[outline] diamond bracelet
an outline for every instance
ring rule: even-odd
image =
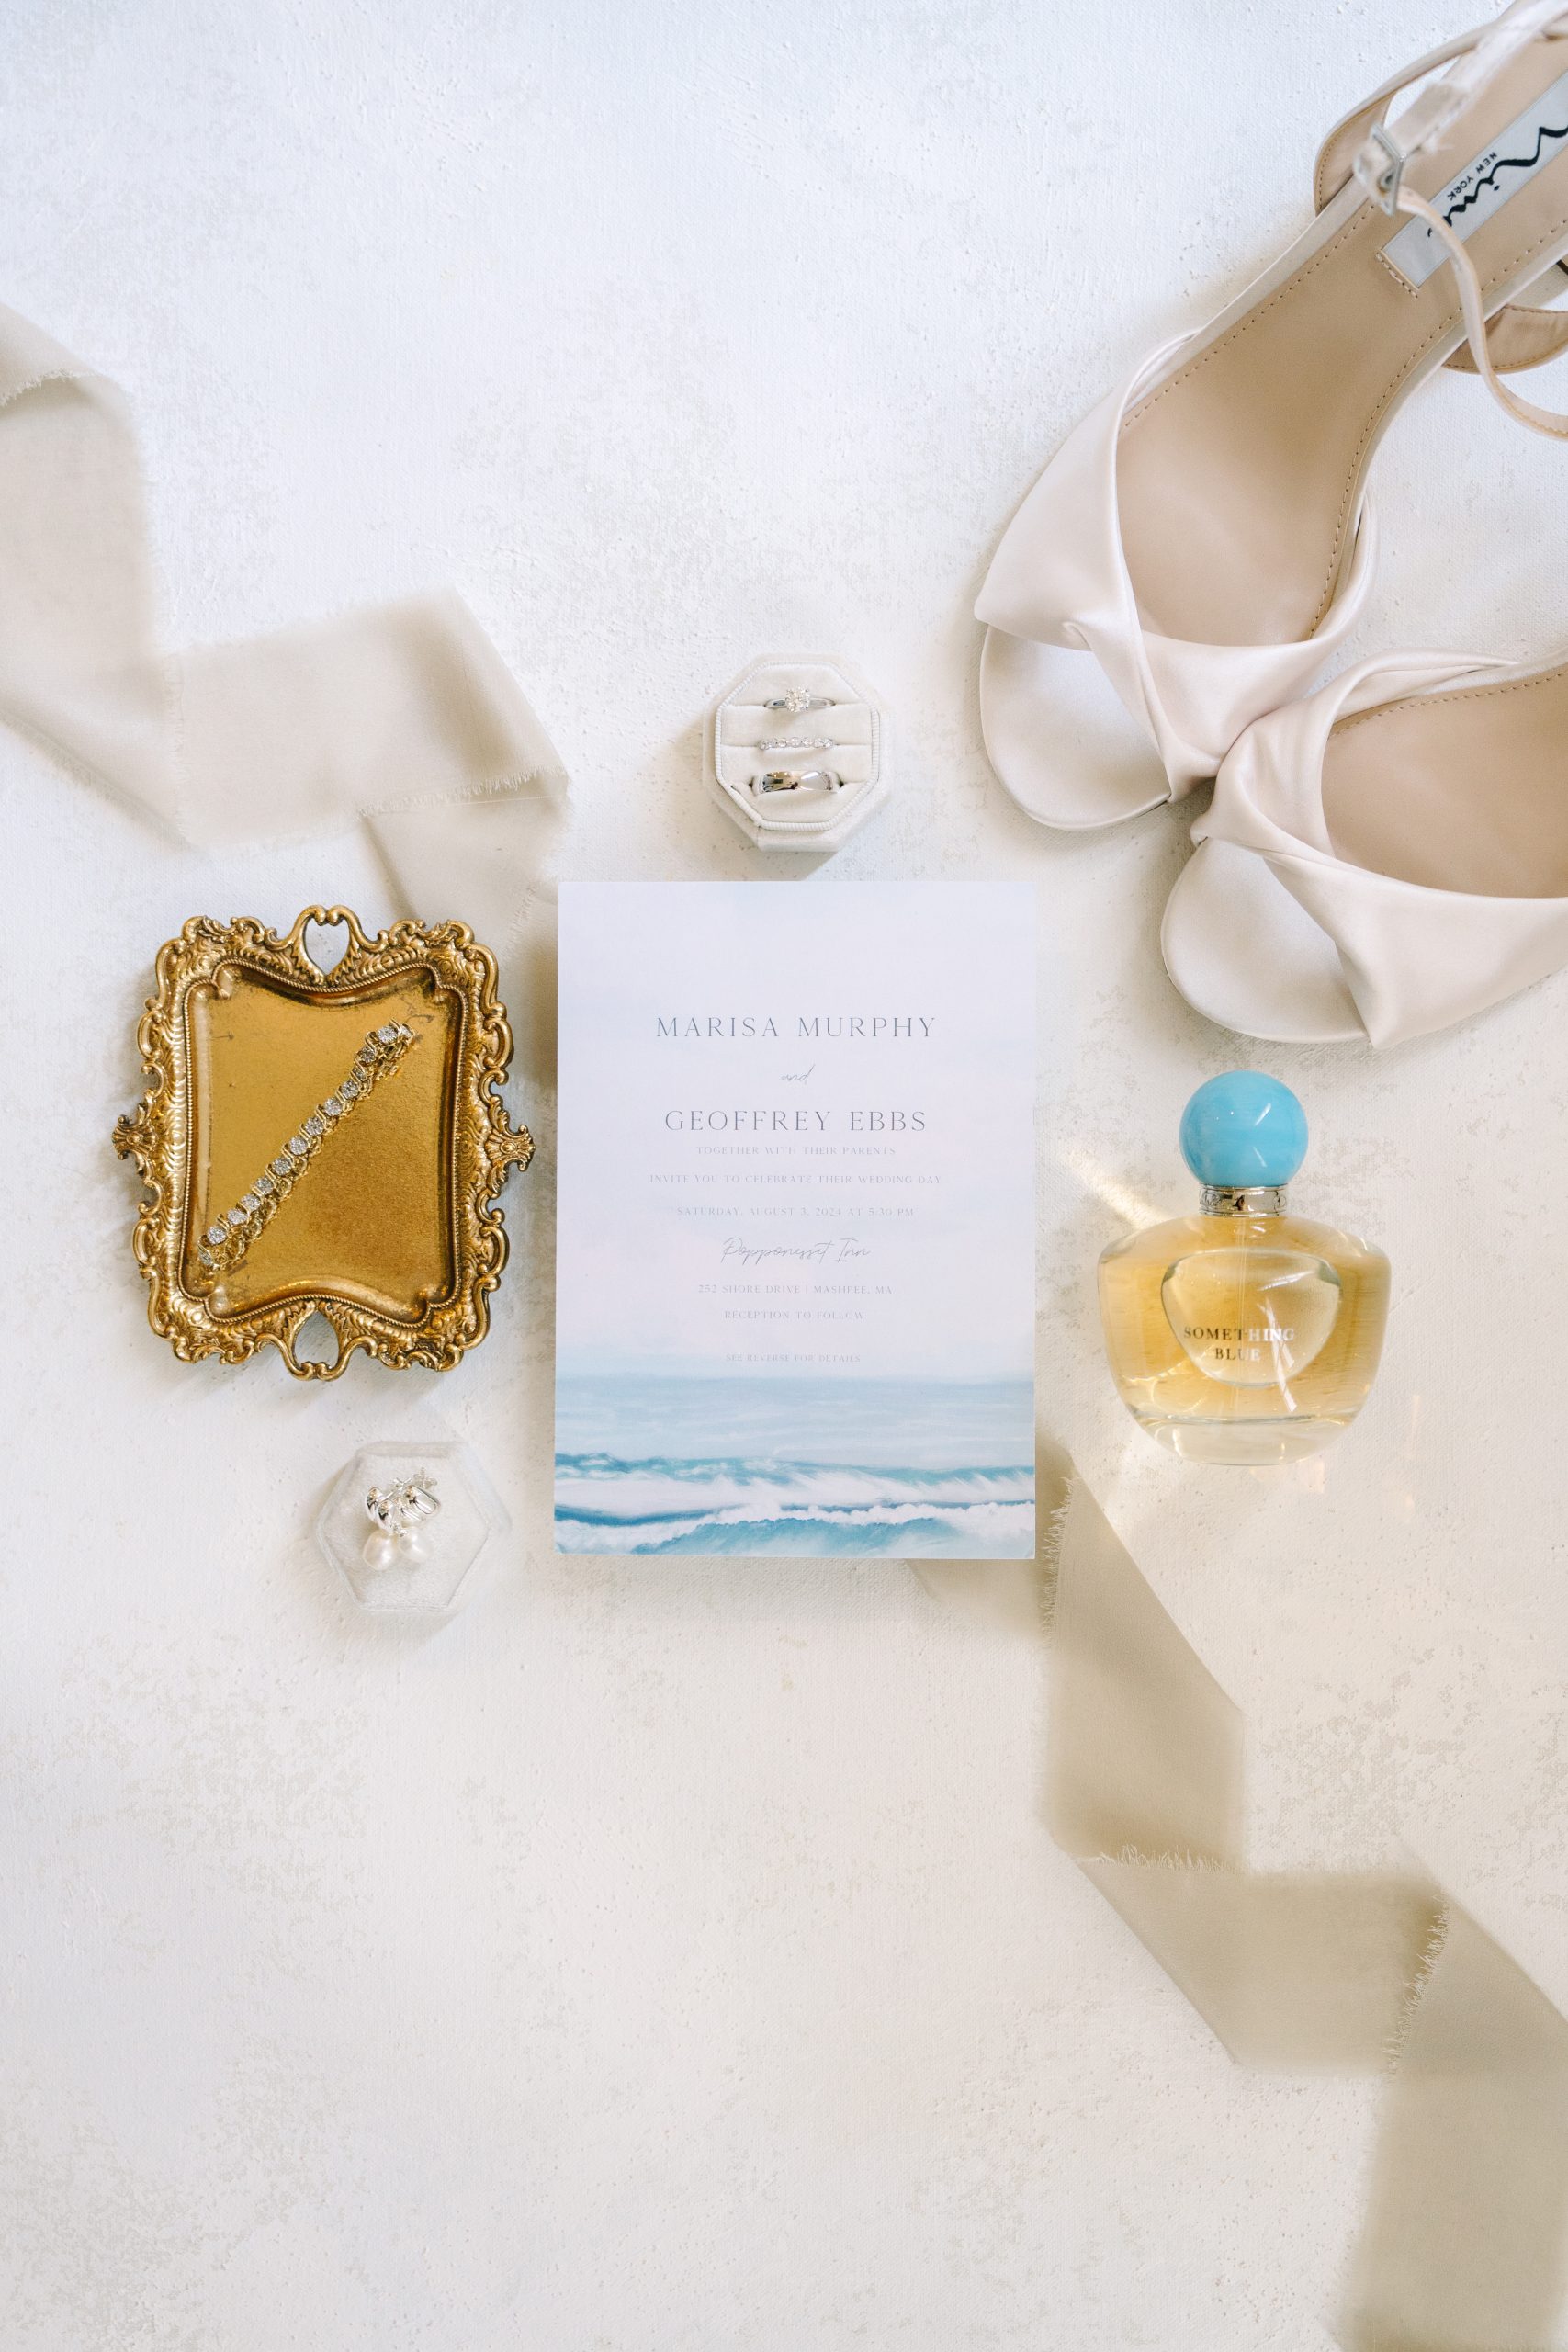
[[[235,1206],[215,1218],[203,1232],[196,1253],[203,1273],[210,1277],[239,1266],[255,1239],[285,1201],[326,1136],[351,1114],[356,1103],[367,1098],[378,1080],[394,1071],[415,1041],[413,1030],[401,1022],[391,1022],[369,1032],[346,1077],[304,1121]]]

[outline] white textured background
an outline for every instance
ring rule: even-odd
[[[549,1149],[513,1195],[515,1254],[491,1341],[445,1383],[367,1368],[307,1391],[276,1366],[182,1368],[150,1334],[128,1244],[134,1185],[107,1135],[138,1090],[130,1035],[157,944],[193,911],[287,920],[315,897],[382,912],[353,847],[180,856],[4,737],[7,1533],[0,1547],[1,2343],[25,2352],[1291,2352],[1319,2346],[1359,2205],[1377,2086],[1243,2075],[1043,1831],[1043,1650],[897,1564],[557,1561],[548,1537]],[[1097,1350],[1091,1268],[1119,1218],[1105,1184],[1181,1208],[1174,1120],[1194,1080],[1239,1057],[1173,997],[1156,957],[1156,913],[1186,838],[1174,814],[1077,842],[1035,831],[990,783],[977,741],[971,597],[997,531],[1068,423],[1145,346],[1215,306],[1303,220],[1315,140],[1346,104],[1465,17],[1428,0],[651,0],[12,1],[0,46],[0,294],[122,382],[142,424],[166,600],[181,639],[236,634],[443,580],[459,587],[517,668],[577,781],[572,873],[734,876],[759,866],[698,786],[699,714],[746,657],[837,647],[880,684],[896,723],[898,793],[839,874],[1027,874],[1079,980],[1082,1034],[1043,1148],[1040,1394],[1168,1603],[1249,1719],[1254,1854],[1275,1867],[1420,1856],[1568,2004],[1564,1445],[1568,979],[1457,1035],[1389,1055],[1273,1053],[1315,1122],[1302,1207],[1366,1227],[1394,1256],[1398,1296],[1382,1387],[1338,1455],[1288,1474],[1204,1473],[1165,1461],[1121,1414]],[[1568,635],[1568,458],[1506,426],[1474,383],[1445,378],[1405,413],[1377,469],[1386,561],[1364,637],[1545,653]],[[355,1616],[307,1537],[324,1487],[360,1442],[443,1426],[477,1444],[515,1521],[466,1613],[422,1638]]]

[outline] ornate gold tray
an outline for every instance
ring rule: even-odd
[[[244,1361],[270,1342],[299,1378],[334,1378],[360,1348],[388,1366],[447,1369],[483,1337],[508,1248],[496,1196],[513,1166],[526,1166],[534,1147],[526,1129],[513,1129],[498,1092],[513,1052],[509,1021],[495,994],[495,960],[463,924],[401,922],[370,938],[348,909],[310,907],[282,937],[253,920],[193,919],[162,950],[137,1041],[151,1084],[137,1111],[116,1125],[116,1150],[134,1160],[149,1193],[135,1227],[135,1256],[151,1288],[149,1320],[182,1360]],[[329,969],[313,961],[304,937],[310,925],[346,926],[348,947]],[[333,1359],[296,1354],[295,1341],[314,1315],[336,1334]]]

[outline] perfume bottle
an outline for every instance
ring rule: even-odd
[[[1191,1097],[1181,1121],[1182,1155],[1202,1187],[1198,1214],[1155,1226],[1111,1245],[1099,1261],[1100,1295],[1108,1356],[1123,1402],[1149,1434],[1184,1458],[1214,1464],[1264,1466],[1319,1453],[1356,1417],[1377,1369],[1386,1317],[1390,1270],[1383,1253],[1355,1237],[1287,1212],[1284,1189],[1304,1158],[1308,1133],[1302,1106],[1288,1087],[1257,1071],[1235,1071],[1210,1080]]]

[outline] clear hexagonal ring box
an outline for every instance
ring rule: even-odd
[[[368,1610],[393,1614],[431,1616],[449,1613],[468,1597],[469,1574],[491,1538],[507,1532],[509,1517],[470,1448],[458,1441],[378,1442],[360,1449],[337,1477],[316,1521],[316,1538],[324,1555],[342,1574],[358,1604]]]

